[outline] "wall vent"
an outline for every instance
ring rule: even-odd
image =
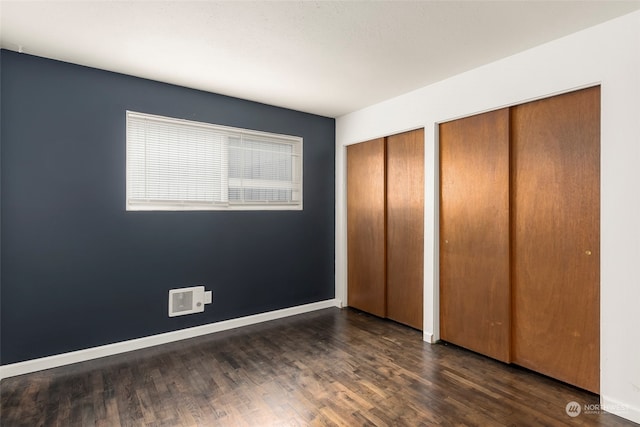
[[[171,317],[202,312],[204,311],[204,305],[212,302],[212,291],[205,291],[204,285],[192,287],[173,289],[169,290],[169,304],[168,315]]]

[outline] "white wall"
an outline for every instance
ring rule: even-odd
[[[370,139],[421,127],[425,127],[425,189],[424,338],[433,343],[438,339],[437,204],[437,123],[601,83],[601,399],[606,410],[640,423],[640,11],[630,14],[398,97],[340,117],[336,123],[336,298],[346,302],[346,211],[345,188],[345,146]]]

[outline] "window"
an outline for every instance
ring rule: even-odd
[[[163,117],[127,111],[127,196],[126,210],[244,210],[259,209],[302,210],[302,138],[234,128],[184,120]]]

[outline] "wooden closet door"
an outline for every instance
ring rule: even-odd
[[[599,393],[599,230],[600,90],[596,87],[521,105],[512,109],[513,226],[513,362],[593,392]]]
[[[445,123],[439,126],[440,143],[440,331],[442,339],[503,361],[510,360],[510,253],[509,218],[509,109],[503,109]]]
[[[385,301],[386,297],[385,224],[385,139],[381,138],[375,140],[348,146],[347,151],[347,203],[348,275],[348,305],[382,317],[386,316]]]
[[[387,142],[387,311],[387,318],[423,330],[423,304],[424,224],[424,130],[421,129],[388,137]]]

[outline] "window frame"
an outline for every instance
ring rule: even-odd
[[[125,167],[125,211],[211,211],[244,210],[303,210],[303,137],[234,127],[126,110],[125,141],[126,162]],[[214,133],[223,135],[225,139],[223,146],[214,148],[224,151],[222,155],[223,161],[227,163],[221,166],[220,173],[225,176],[220,180],[224,182],[220,188],[227,193],[227,201],[206,201],[190,200],[141,198],[132,196],[133,177],[135,173],[132,169],[133,165],[130,136],[132,119],[139,120],[147,120],[173,125],[191,127],[201,130],[209,130]],[[290,181],[267,179],[255,179],[231,177],[229,154],[231,145],[230,138],[270,144],[281,144],[291,146],[290,156],[284,160],[290,162],[291,174]],[[257,189],[251,183],[267,183],[272,182],[270,189],[284,188],[291,190],[291,196],[288,201],[262,200],[244,200],[240,202],[229,200],[229,194],[233,184],[240,183],[239,189]],[[144,166],[139,172],[145,173],[149,170],[146,157]]]

